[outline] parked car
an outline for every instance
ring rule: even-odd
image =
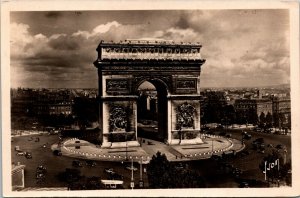
[[[212,154],[211,159],[217,161],[221,161],[222,159],[222,157],[218,155],[213,155]]]
[[[97,165],[95,161],[89,160],[87,162],[86,160],[86,165],[92,167],[96,166]]]
[[[249,188],[249,186],[248,182],[242,181],[239,186],[239,188]]]
[[[274,147],[273,144],[268,144],[267,147],[272,148]]]
[[[16,147],[15,145],[15,151],[19,151],[17,152],[21,151],[20,148],[21,147],[17,145]]]
[[[237,168],[233,168],[232,171],[232,175],[236,177],[241,177],[239,176],[243,173],[242,172],[241,170]]]
[[[202,127],[201,126],[201,130],[206,131],[210,130],[210,127],[206,126]]]
[[[54,149],[53,154],[57,156],[62,156],[62,152],[59,150],[55,150]]]
[[[223,125],[219,125],[215,128],[218,129],[224,129],[224,126]]]
[[[284,146],[280,144],[278,144],[278,146],[277,144],[275,148],[278,149],[284,149]]]
[[[36,173],[36,179],[44,179],[45,178],[45,174],[41,173]]]
[[[230,134],[226,134],[227,139],[228,138],[231,138],[233,136]]]
[[[15,154],[18,156],[24,156],[26,154],[24,152],[20,152],[20,151]]]
[[[220,132],[219,135],[221,136],[225,136],[226,134],[226,132]]]
[[[262,138],[258,138],[252,142],[253,148],[256,149],[264,148],[265,147],[264,143],[264,139]]]
[[[75,160],[72,162],[72,166],[77,167],[82,167],[83,166],[81,162],[79,160]]]
[[[262,132],[264,130],[258,127],[256,127],[252,129],[257,132]]]
[[[47,171],[46,167],[43,165],[39,165],[36,170],[37,173],[41,173],[45,174]]]
[[[26,159],[27,158],[28,159],[32,159],[32,154],[28,152],[25,154]]]
[[[269,128],[265,128],[267,129],[264,129],[264,133],[271,133],[273,131]]]

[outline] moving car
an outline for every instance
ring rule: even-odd
[[[83,166],[81,162],[79,160],[75,160],[72,162],[72,166],[77,167],[82,167]]]
[[[28,159],[32,159],[32,154],[28,152],[25,154],[26,159],[27,158]]]
[[[62,152],[59,150],[55,150],[54,149],[53,154],[57,156],[62,156]]]
[[[17,155],[18,156],[24,156],[26,154],[23,152],[19,152],[21,151],[17,152],[16,156]]]
[[[37,173],[40,173],[45,174],[47,171],[46,167],[42,165],[39,165],[36,170]]]
[[[243,182],[240,183],[239,188],[249,188],[249,186],[248,182],[243,181]]]
[[[87,162],[86,160],[86,165],[92,167],[96,166],[97,164],[95,161],[89,160]]]
[[[115,173],[113,169],[114,168],[105,168],[104,170],[106,173],[113,174]]]

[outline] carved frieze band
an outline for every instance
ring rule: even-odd
[[[177,79],[176,82],[176,89],[197,89],[197,79]]]
[[[107,79],[106,82],[106,90],[107,92],[118,91],[125,92],[129,92],[129,80],[127,79]]]

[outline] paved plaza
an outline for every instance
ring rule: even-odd
[[[66,140],[61,144],[61,150],[63,155],[76,158],[88,159],[102,161],[123,161],[127,159],[139,162],[148,163],[152,156],[158,152],[164,153],[169,161],[185,161],[192,160],[205,159],[209,158],[213,155],[220,155],[227,151],[234,151],[238,152],[244,148],[240,141],[233,139],[217,136],[205,136],[203,139],[203,143],[198,144],[176,145],[168,145],[164,143],[148,139],[140,139],[141,146],[132,147],[112,148],[102,148],[99,146],[80,139],[74,138]],[[52,149],[55,149],[58,145],[54,144],[56,145],[52,145]]]

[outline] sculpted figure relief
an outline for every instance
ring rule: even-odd
[[[195,109],[192,105],[185,102],[177,107],[177,129],[180,130],[183,128],[190,128],[194,127],[194,114],[196,110]]]
[[[110,127],[110,131],[112,132],[125,131],[125,130],[127,126],[127,114],[124,108],[119,106],[116,106],[111,108],[109,121]]]

